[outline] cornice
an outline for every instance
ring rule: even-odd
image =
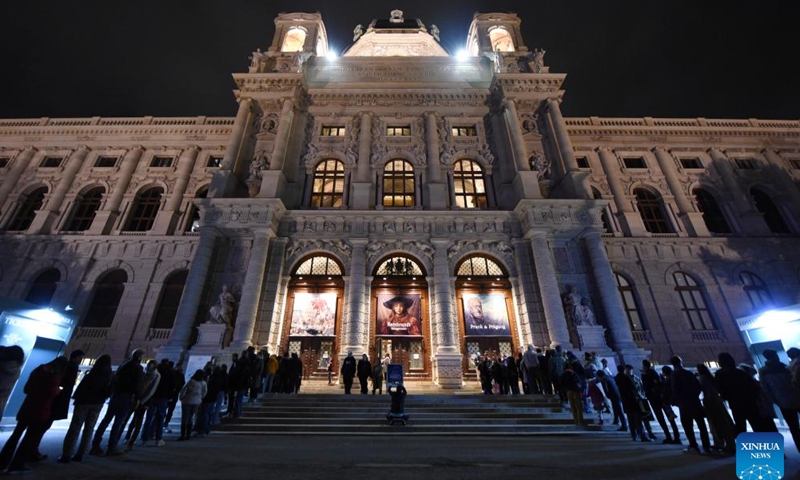
[[[328,91],[320,89],[310,89],[309,94],[311,106],[323,107],[332,105],[341,106],[394,107],[398,106],[417,107],[429,107],[433,106],[446,107],[456,106],[461,107],[483,107],[489,94],[488,89],[476,89],[468,91],[450,92],[410,91],[379,91],[347,90]]]
[[[665,141],[667,137],[699,137],[706,142],[721,141],[722,138],[740,137],[755,138],[763,137],[800,138],[800,121],[790,120],[766,120],[750,119],[744,120],[722,119],[662,119],[646,117],[642,118],[612,118],[585,117],[581,118],[565,118],[569,134],[574,137],[589,136],[595,141],[603,141],[610,140],[612,136],[632,136],[649,137],[647,141]]]

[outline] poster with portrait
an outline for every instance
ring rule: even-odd
[[[421,294],[403,294],[399,295],[389,294],[378,294],[377,299],[377,324],[376,331],[378,336],[422,336],[421,307]]]
[[[335,326],[337,295],[333,293],[295,293],[291,322],[290,336],[335,336]]]
[[[511,334],[505,295],[501,294],[464,294],[462,298],[463,302],[463,306],[465,330],[467,336],[510,336]]]

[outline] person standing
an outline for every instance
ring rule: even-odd
[[[664,386],[664,379],[662,375],[655,370],[649,360],[645,359],[642,362],[643,368],[642,381],[645,395],[651,406],[654,414],[665,435],[665,439],[661,442],[664,444],[680,444],[680,438],[674,414],[668,418],[674,432],[671,436],[667,422],[664,416],[665,411],[663,398]]]
[[[601,370],[596,373],[605,394],[611,404],[614,417],[612,424],[615,425],[621,424],[617,431],[627,431],[628,427],[628,423],[623,410],[619,388],[613,376],[607,375],[605,370]]]
[[[792,376],[790,371],[784,363],[780,362],[777,352],[771,349],[767,349],[762,352],[766,362],[759,372],[762,388],[771,402],[778,406],[790,431],[796,447],[800,453],[800,423],[797,418],[800,413],[800,390],[792,382]]]
[[[150,401],[150,407],[147,412],[142,439],[143,443],[151,440],[155,441],[156,446],[164,446],[163,435],[163,428],[169,403],[171,400],[175,387],[175,376],[169,360],[165,359],[158,365],[158,371],[160,375],[160,380]]]
[[[112,419],[114,420],[108,442],[108,447],[105,455],[120,455],[125,452],[117,446],[129,413],[133,405],[137,387],[144,374],[141,365],[141,361],[145,353],[143,349],[137,349],[132,352],[131,359],[118,368],[115,377],[112,390],[112,395],[105,415],[95,433],[90,454],[99,455],[103,454],[101,447],[102,438],[105,431]]]
[[[91,439],[94,427],[104,403],[111,393],[113,377],[111,366],[111,359],[109,355],[101,355],[95,362],[92,368],[86,375],[76,389],[74,395],[74,405],[72,418],[62,446],[62,454],[58,461],[64,463],[71,461],[81,462]],[[77,450],[73,453],[79,434],[80,436],[80,443]]]
[[[151,407],[150,401],[155,392],[160,381],[160,374],[157,369],[159,364],[153,359],[148,362],[146,366],[145,374],[138,384],[133,418],[129,426],[126,438],[126,445],[123,450],[128,451],[132,450],[137,437],[139,434],[144,420],[144,416]],[[146,446],[146,441],[143,437],[142,442],[142,446]]]
[[[182,409],[181,414],[181,434],[178,440],[181,441],[190,439],[194,420],[204,397],[207,395],[207,386],[203,370],[197,370],[190,379],[184,386],[179,394]]]
[[[303,372],[303,364],[297,353],[293,351],[289,362],[290,374],[289,393],[298,394],[302,382]]]
[[[54,421],[68,418],[70,400],[77,381],[79,371],[79,367],[83,360],[85,355],[82,350],[78,349],[71,352],[68,365],[61,382],[60,387],[61,389],[58,395],[53,401],[51,408],[51,417],[46,427],[42,432],[42,436],[51,428]],[[42,438],[40,437],[36,443],[34,451],[29,459],[32,461],[40,461],[46,459],[47,455],[42,454],[39,450],[39,445]]]
[[[264,381],[265,385],[264,389],[266,389],[264,393],[268,394],[273,392],[273,386],[278,368],[278,362],[277,358],[274,354],[268,356],[268,358],[265,362],[265,379]]]
[[[694,424],[696,423],[700,432],[703,453],[708,453],[710,449],[710,440],[704,417],[703,408],[699,398],[702,389],[698,380],[693,373],[683,367],[682,359],[678,356],[674,356],[669,360],[675,370],[672,374],[672,392],[673,400],[679,409],[681,424],[690,445],[683,451],[701,453],[694,432]]]
[[[24,387],[25,398],[17,415],[17,425],[0,452],[0,469],[5,470],[9,473],[21,473],[29,470],[25,464],[34,452],[36,445],[43,434],[50,420],[52,402],[60,391],[60,385],[69,361],[66,357],[61,356],[48,363],[38,366],[31,374]]]
[[[382,390],[383,376],[384,374],[381,362],[377,362],[372,371],[372,394],[374,395],[377,389],[379,395],[382,395]]]
[[[705,412],[714,442],[711,448],[715,450],[723,450],[727,453],[736,453],[735,439],[733,435],[733,423],[729,415],[722,399],[714,386],[714,378],[707,366],[702,364],[697,364],[698,380],[701,386],[703,394],[703,404]]]
[[[749,422],[754,432],[767,430],[761,429],[761,424],[758,405],[758,400],[760,393],[760,387],[757,381],[742,370],[737,367],[733,356],[727,352],[723,352],[718,355],[718,360],[720,367],[715,373],[715,385],[721,397],[728,402],[733,415],[733,420],[735,424],[735,436],[747,431],[747,423]]]
[[[357,376],[359,380],[360,384],[360,394],[368,394],[368,381],[372,373],[372,368],[371,363],[368,358],[367,354],[362,354],[362,358],[357,362]]]
[[[0,418],[2,418],[8,399],[20,375],[22,366],[24,359],[24,353],[21,347],[14,345],[15,346],[4,347],[0,346]]]
[[[524,376],[528,381],[528,394],[541,393],[537,380],[539,376],[539,361],[533,345],[528,345],[527,349],[523,355],[522,365],[525,370]]]
[[[567,364],[560,380],[561,386],[567,397],[575,425],[579,426],[583,425],[583,405],[581,381],[577,373],[573,372],[573,364]]]
[[[343,380],[344,386],[345,394],[351,394],[351,391],[354,377],[356,373],[356,362],[353,356],[352,351],[348,351],[347,356],[343,361],[340,371]]]
[[[169,427],[171,421],[173,413],[177,405],[178,400],[178,396],[185,383],[185,379],[182,365],[176,366],[170,360],[170,366],[174,369],[172,370],[173,378],[173,390],[168,407],[166,417],[164,420],[164,426],[168,433],[173,433]]]

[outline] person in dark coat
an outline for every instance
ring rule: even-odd
[[[700,401],[699,396],[702,391],[701,385],[693,373],[685,369],[679,356],[674,356],[669,360],[675,370],[671,375],[672,394],[673,402],[679,407],[681,424],[690,445],[683,451],[700,453],[694,431],[694,424],[696,423],[700,432],[703,453],[708,453],[710,449],[710,439],[704,416],[703,406]]]
[[[9,473],[21,473],[29,470],[26,466],[26,462],[35,451],[35,447],[50,421],[52,403],[60,391],[60,385],[69,361],[66,357],[61,356],[46,364],[40,365],[32,372],[24,387],[25,399],[17,415],[17,424],[13,432],[0,452],[0,469],[5,470]]]
[[[111,397],[106,414],[100,423],[95,433],[90,454],[99,455],[104,453],[100,447],[104,432],[113,418],[114,421],[109,437],[106,455],[120,455],[125,452],[117,446],[128,415],[132,408],[138,385],[144,374],[141,364],[142,359],[145,353],[143,349],[137,349],[132,352],[131,359],[118,368],[114,380]]]
[[[628,419],[631,437],[635,441],[638,439],[644,442],[653,442],[652,438],[644,433],[644,428],[643,413],[640,401],[645,393],[641,391],[639,379],[634,377],[631,366],[627,365],[624,369],[621,375],[617,375],[617,383],[623,408]]]
[[[645,394],[652,408],[654,415],[665,434],[665,439],[661,442],[664,444],[680,444],[680,436],[674,415],[668,415],[668,419],[674,433],[671,434],[664,415],[665,412],[663,396],[665,380],[662,375],[655,370],[649,360],[645,359],[642,362],[643,368],[642,380]]]
[[[492,363],[490,358],[486,355],[481,359],[479,361],[477,367],[479,375],[482,391],[484,395],[492,395]]]
[[[160,375],[160,380],[153,395],[150,400],[150,408],[148,409],[141,440],[145,444],[151,440],[155,440],[156,446],[161,446],[165,445],[163,438],[163,428],[165,421],[169,404],[174,393],[176,377],[172,367],[172,362],[164,358],[158,366],[157,369]]]
[[[177,405],[179,394],[185,383],[185,379],[183,369],[180,365],[176,366],[170,360],[170,365],[173,369],[173,381],[174,389],[168,407],[166,416],[164,420],[164,426],[168,433],[173,433],[169,427],[171,421],[173,413]]]
[[[42,434],[42,436],[51,428],[54,421],[68,418],[70,400],[76,384],[79,371],[79,367],[84,358],[85,354],[82,350],[78,349],[71,352],[69,359],[69,363],[61,382],[61,390],[59,394],[53,401],[51,409],[51,419]],[[39,450],[40,438],[37,442],[34,452],[28,460],[35,461],[44,460],[48,456],[43,454]]]
[[[21,347],[15,345],[7,347],[0,346],[0,418],[2,418],[9,397],[20,375],[22,366],[24,362],[24,352]]]
[[[619,388],[614,378],[606,374],[605,370],[599,370],[596,375],[600,380],[601,384],[606,395],[611,404],[614,415],[613,425],[621,424],[617,431],[627,431],[628,427],[628,423],[623,410]]]
[[[57,460],[63,464],[72,461],[81,462],[92,437],[93,430],[106,399],[111,395],[113,376],[111,365],[111,359],[109,355],[101,355],[95,362],[91,370],[86,374],[74,393],[74,407],[71,422],[64,439],[61,457]],[[77,450],[72,454],[79,435],[81,440]]]
[[[286,393],[299,393],[303,375],[303,364],[297,353],[293,352],[289,361],[290,377],[289,391]]]
[[[777,352],[771,349],[767,349],[762,352],[766,362],[759,372],[762,388],[770,400],[779,407],[793,438],[796,447],[800,453],[800,423],[798,419],[800,412],[800,390],[792,382],[792,374],[785,364],[780,362]]]
[[[345,394],[351,394],[352,385],[356,372],[356,362],[353,356],[352,351],[348,351],[347,356],[342,362],[340,371],[344,384]]]
[[[512,356],[507,356],[504,360],[508,374],[508,381],[511,391],[511,395],[520,395],[519,382],[519,374],[516,362]]]
[[[761,428],[758,406],[758,400],[760,393],[758,382],[742,370],[737,368],[734,358],[730,353],[723,352],[718,355],[719,369],[715,372],[714,379],[715,386],[721,397],[727,401],[731,410],[735,427],[735,436],[747,431],[747,422],[749,422],[754,432],[767,431]]]
[[[368,394],[368,381],[371,375],[372,371],[372,367],[367,355],[368,354],[363,354],[361,359],[357,363],[357,376],[359,380],[360,384],[360,394]]]
[[[373,368],[372,375],[372,394],[374,395],[377,389],[379,395],[383,394],[382,393],[382,388],[383,378],[384,374],[383,369],[381,362],[377,362]]]
[[[575,425],[579,426],[583,424],[583,400],[581,397],[581,380],[576,372],[574,372],[572,363],[568,363],[560,379],[561,386],[567,396],[573,418]]]

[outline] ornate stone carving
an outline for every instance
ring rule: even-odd
[[[489,165],[493,164],[495,160],[495,156],[491,151],[489,146],[486,142],[480,145],[478,153],[486,160]]]

